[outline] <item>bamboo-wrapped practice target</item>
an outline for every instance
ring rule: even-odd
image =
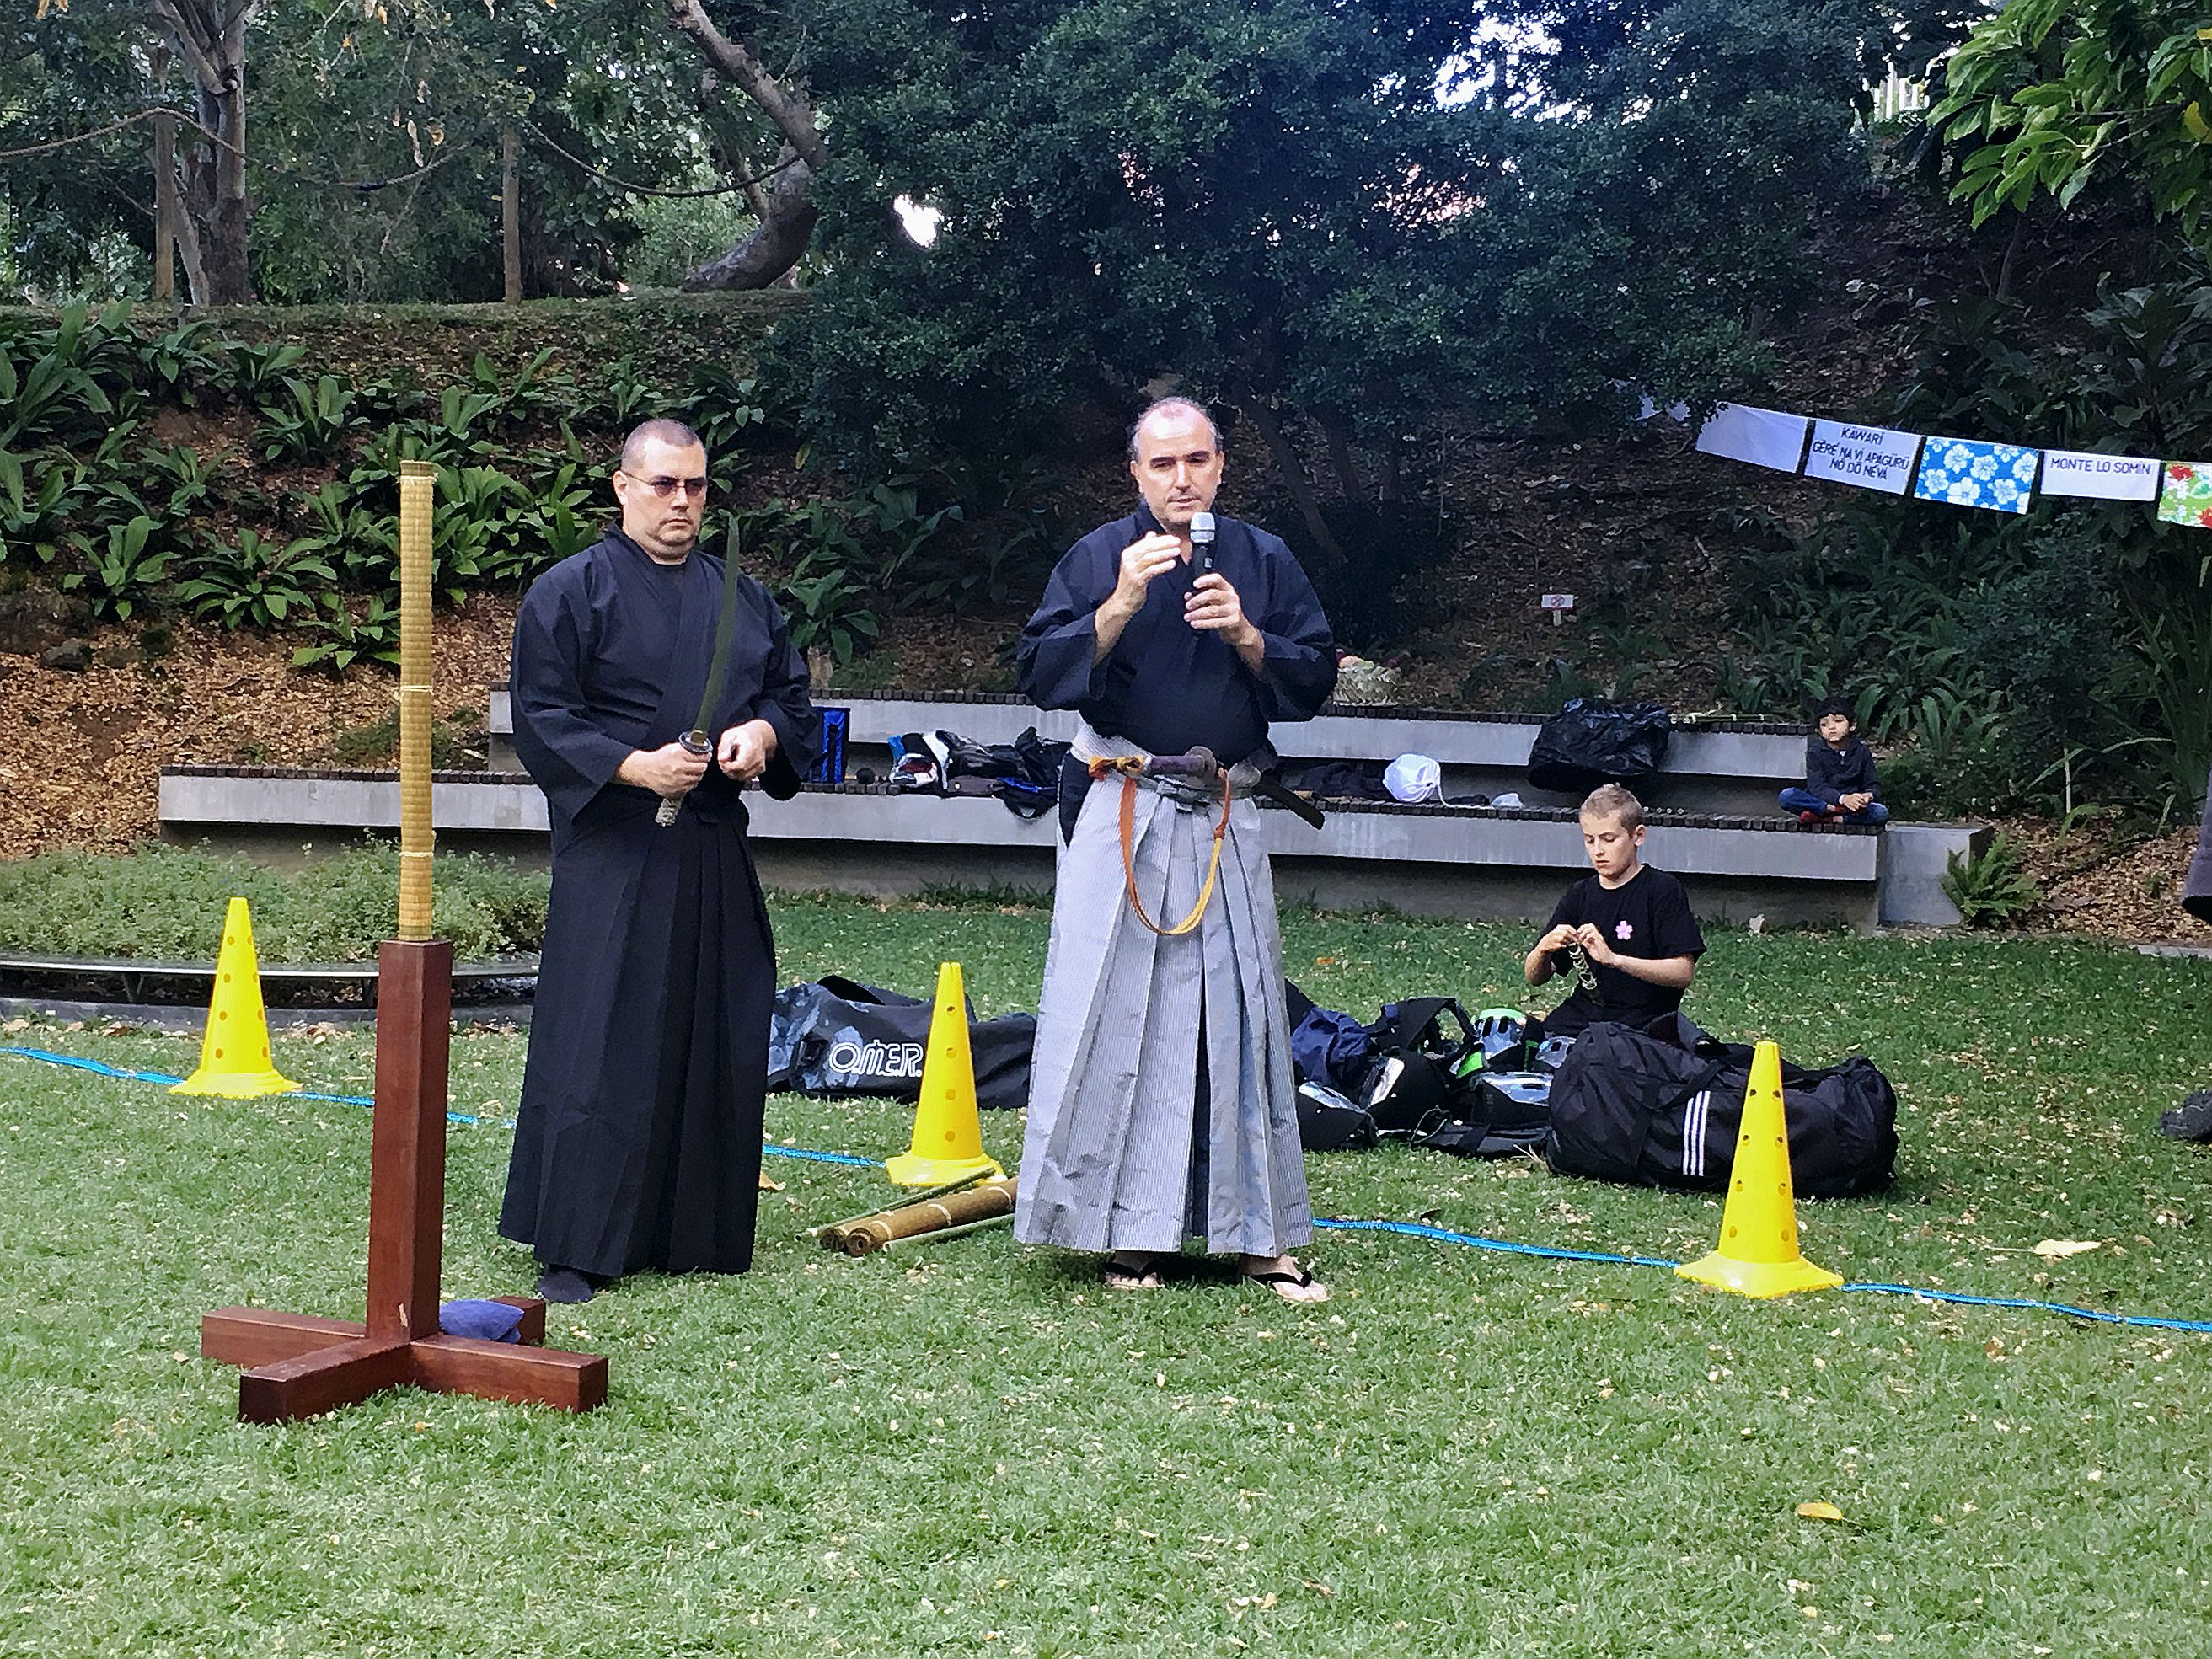
[[[914,1203],[825,1229],[820,1237],[824,1246],[858,1258],[899,1240],[916,1237],[1012,1214],[1015,1204],[1015,1179],[1008,1176],[924,1202]]]
[[[434,462],[409,460],[401,462],[399,527],[400,619],[400,681],[398,705],[401,833],[398,938],[410,942],[432,938],[432,789],[430,774],[432,674],[431,605],[434,494],[437,469]]]

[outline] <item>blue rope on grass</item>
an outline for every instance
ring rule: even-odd
[[[173,1086],[183,1079],[168,1073],[115,1067],[96,1060],[20,1046],[0,1046],[0,1054],[31,1059],[118,1079]],[[764,1154],[854,1166],[873,1167],[875,1161],[848,1154],[785,1147],[764,1142]],[[316,1101],[371,1107],[375,1103],[372,1097],[299,1090],[269,1098]],[[472,1127],[514,1127],[512,1121],[447,1111],[447,1122]]]
[[[1629,1266],[1674,1267],[1680,1264],[1661,1258],[1534,1245],[1489,1238],[1423,1224],[1372,1220],[1316,1219],[1316,1227],[1340,1231],[1393,1233],[1469,1247],[1541,1258]]]
[[[1674,1269],[1681,1264],[1666,1258],[1541,1246],[1492,1238],[1420,1223],[1350,1219],[1316,1219],[1315,1225],[1324,1230],[1391,1234],[1540,1259]],[[1852,1282],[1839,1287],[1844,1291],[1903,1296],[1922,1302],[2057,1314],[2096,1323],[2196,1333],[2212,1333],[2212,1321],[2123,1314],[2027,1298],[1985,1297],[1960,1292],[1937,1291],[1892,1283]],[[172,1086],[182,1079],[162,1073],[115,1067],[96,1060],[20,1046],[0,1046],[0,1054],[30,1059],[118,1079]],[[875,1168],[878,1161],[851,1154],[763,1143],[763,1154],[848,1167]],[[373,1098],[301,1091],[281,1097],[373,1107]],[[448,1121],[512,1127],[512,1121],[448,1112]]]
[[[2212,1321],[2122,1314],[2027,1298],[1985,1297],[1960,1292],[1939,1291],[1891,1283],[1851,1282],[1839,1286],[1843,1291],[1899,1295],[1923,1302],[2052,1313],[2101,1323],[2197,1333],[2212,1333]],[[1674,1269],[1681,1264],[1669,1259],[1531,1245],[1490,1238],[1418,1223],[1316,1218],[1315,1226],[1327,1230],[1389,1233],[1538,1258]]]
[[[1895,1284],[1852,1281],[1840,1287],[1845,1291],[1899,1295],[1926,1302],[2055,1313],[2099,1323],[2198,1333],[2212,1333],[2212,1322],[2164,1316],[2128,1315],[2027,1298],[1984,1297],[1961,1292],[1936,1291]]]

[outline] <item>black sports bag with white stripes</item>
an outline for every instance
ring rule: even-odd
[[[1552,1081],[1551,1132],[1543,1154],[1554,1173],[1683,1191],[1723,1191],[1731,1170],[1753,1048],[1708,1037],[1676,1013],[1642,1030],[1607,1022],[1591,1025],[1577,1038]],[[1895,1091],[1882,1073],[1864,1056],[1853,1055],[1830,1067],[1809,1070],[1784,1060],[1782,1069],[1793,1188],[1799,1197],[1863,1197],[1892,1185],[1898,1146]]]

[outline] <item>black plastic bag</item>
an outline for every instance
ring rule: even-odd
[[[1670,717],[1662,707],[1651,703],[1616,705],[1597,698],[1577,698],[1567,702],[1558,714],[1542,723],[1532,746],[1528,769],[1529,782],[1536,787],[1582,796],[1607,782],[1630,785],[1658,773],[1663,766],[1671,730]]]
[[[768,1088],[818,1097],[875,1095],[908,1099],[919,1098],[933,1002],[832,975],[780,991],[771,1009]],[[1021,1012],[978,1023],[968,1009],[978,1108],[1014,1110],[1026,1104],[1036,1018]]]

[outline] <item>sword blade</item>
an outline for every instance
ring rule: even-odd
[[[738,628],[738,588],[736,574],[741,544],[739,528],[733,518],[726,545],[724,585],[716,635],[705,690],[691,735],[697,743],[710,743],[709,726],[714,719],[727,678],[727,671]]]

